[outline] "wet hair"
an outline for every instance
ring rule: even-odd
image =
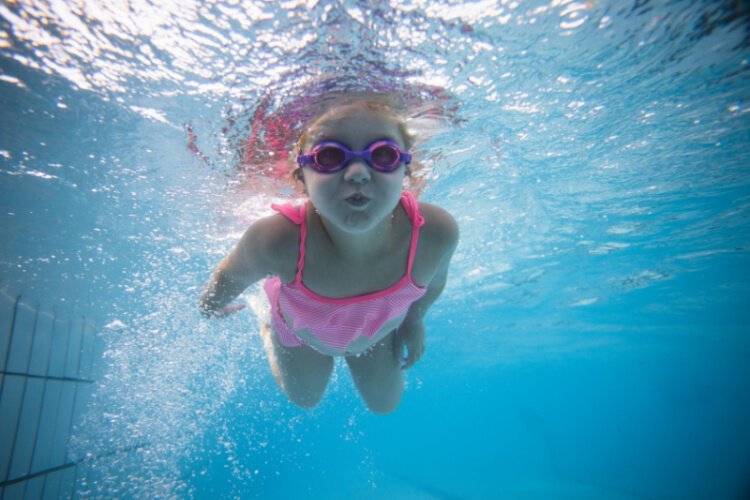
[[[317,124],[324,121],[333,120],[345,117],[354,112],[365,110],[394,121],[401,136],[406,150],[410,149],[414,143],[414,136],[408,129],[405,119],[399,114],[397,106],[385,95],[370,95],[353,94],[355,95],[338,96],[311,120],[305,131],[300,136],[289,158],[293,169],[292,177],[303,183],[302,168],[296,165],[296,156],[308,146],[309,134]],[[407,164],[405,173],[410,176],[411,172]]]

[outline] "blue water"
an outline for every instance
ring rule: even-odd
[[[94,457],[76,488],[82,497],[185,498],[597,498],[742,498],[750,492],[750,345],[748,337],[750,282],[750,37],[747,8],[743,2],[562,2],[547,2],[342,2],[194,2],[112,5],[101,2],[25,2],[0,5],[0,229],[0,285],[96,323],[106,343],[90,408],[74,430],[69,457]],[[421,198],[449,209],[460,223],[461,239],[444,294],[429,313],[426,356],[408,373],[407,392],[396,414],[375,417],[366,411],[341,363],[320,407],[306,412],[290,405],[274,387],[257,335],[258,321],[250,311],[219,323],[202,321],[194,305],[211,270],[254,218],[267,213],[270,201],[295,195],[291,188],[248,176],[239,169],[253,114],[262,109],[294,117],[327,89],[396,91],[415,107],[432,105],[442,120],[415,119],[424,183]],[[199,155],[188,150],[188,127],[194,131]]]

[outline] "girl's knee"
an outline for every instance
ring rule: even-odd
[[[401,400],[403,390],[399,394],[394,394],[384,395],[384,397],[363,397],[368,410],[376,414],[389,414],[396,410]]]
[[[325,387],[321,390],[311,391],[298,388],[294,388],[284,387],[283,390],[289,401],[298,406],[305,409],[311,409],[318,405],[323,396]]]
[[[262,332],[264,343],[272,373],[277,384],[292,403],[303,408],[311,408],[317,405],[322,398],[333,370],[333,359],[329,356],[322,355],[305,346],[289,347],[282,345],[270,328],[266,327]]]
[[[400,371],[389,377],[362,377],[357,384],[358,389],[368,409],[374,413],[379,414],[387,414],[393,412],[398,406],[402,398],[404,390],[404,381],[402,373]]]
[[[292,403],[303,408],[313,408],[319,403],[325,392],[333,367],[333,363],[326,363],[324,362],[312,369],[305,371],[290,370],[286,372],[281,385],[283,391]]]
[[[368,353],[358,357],[346,358],[355,384],[368,409],[374,413],[385,414],[393,412],[398,406],[401,400],[404,389],[404,375],[398,362],[393,355],[390,342],[386,340],[378,345]]]

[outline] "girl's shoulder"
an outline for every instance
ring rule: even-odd
[[[258,237],[262,238],[264,245],[271,251],[277,250],[294,242],[299,240],[299,226],[280,213],[275,213],[260,218],[253,222],[248,231],[254,231]]]
[[[246,232],[242,242],[248,251],[255,252],[264,260],[273,274],[285,276],[290,273],[289,263],[296,263],[299,250],[299,227],[279,212],[268,216],[260,218],[253,222]],[[291,268],[292,276],[295,269]]]
[[[446,210],[434,204],[423,202],[419,202],[419,210],[425,221],[420,231],[420,241],[423,241],[432,247],[446,252],[451,251],[455,248],[459,237],[459,228],[453,216]]]

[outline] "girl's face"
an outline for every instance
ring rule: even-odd
[[[371,229],[391,214],[398,203],[402,192],[405,167],[402,163],[395,171],[386,173],[375,171],[363,160],[355,159],[342,170],[332,173],[322,173],[308,167],[302,169],[303,177],[308,195],[320,216],[347,232],[358,233]],[[352,109],[343,115],[324,119],[315,123],[310,130],[303,152],[307,153],[314,145],[323,141],[337,141],[356,151],[363,150],[376,140],[389,139],[397,142],[401,149],[406,149],[399,127],[394,118],[367,109]]]

